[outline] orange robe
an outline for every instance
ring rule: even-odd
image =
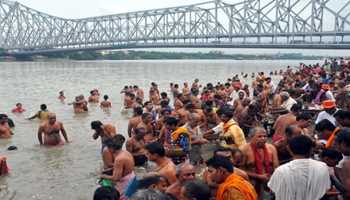
[[[228,200],[232,199],[241,200],[257,200],[257,195],[255,191],[253,186],[247,181],[241,177],[233,173],[225,180],[225,182],[219,185],[216,196],[216,200]]]

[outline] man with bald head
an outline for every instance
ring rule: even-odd
[[[195,170],[194,166],[188,163],[185,163],[178,165],[176,171],[177,181],[171,185],[169,187],[165,192],[174,197],[179,197],[181,193],[181,187],[188,181],[194,180],[195,178]]]
[[[267,185],[266,185],[269,180],[272,173],[273,173],[274,169],[278,167],[279,163],[276,148],[272,145],[267,143],[267,134],[265,129],[261,127],[254,127],[250,132],[250,142],[244,145],[240,148],[244,156],[243,162],[245,170],[251,179],[257,193],[260,199],[263,199],[264,191]]]
[[[49,113],[48,116],[48,121],[45,122],[39,127],[38,132],[38,138],[40,145],[44,144],[45,145],[49,145],[51,146],[56,145],[63,144],[63,142],[61,138],[60,133],[60,131],[64,138],[67,143],[69,142],[68,139],[67,135],[62,123],[58,121],[56,121],[56,115],[53,113]]]

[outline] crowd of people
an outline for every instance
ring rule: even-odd
[[[267,75],[262,72],[250,75],[252,83],[245,82],[249,74],[236,75],[223,82],[202,84],[197,78],[190,84],[186,82],[180,87],[178,83],[170,83],[168,92],[160,92],[157,84],[152,81],[147,100],[143,89],[137,86],[125,86],[121,93],[124,97],[124,110],[131,110],[134,114],[129,120],[127,134],[120,134],[114,125],[95,120],[91,122],[91,128],[94,132],[92,139],[101,139],[101,157],[104,165],[100,178],[100,185],[94,194],[94,200],[114,200],[118,199],[145,200],[151,199],[206,200],[212,199],[221,200],[255,200],[259,199],[294,200],[343,200],[350,199],[350,116],[350,62],[332,60],[323,64],[308,65],[302,64],[296,68],[289,67],[285,70],[272,72]],[[48,111],[44,103],[38,113],[28,119],[39,118],[43,122],[38,129],[38,139],[40,144],[49,145],[58,145],[63,143],[61,134],[66,142],[70,142],[62,123],[56,120],[55,114]],[[99,90],[93,89],[86,101],[83,95],[77,96],[72,103],[75,113],[88,112],[88,103],[100,103],[101,108],[107,109],[113,106],[105,94],[101,103]],[[12,134],[7,116],[0,115],[0,138],[10,138]],[[25,111],[19,102],[12,111],[20,113]],[[137,174],[137,168],[146,168],[147,174]],[[58,97],[62,102],[66,98],[61,90]],[[272,81],[279,76],[277,84]]]

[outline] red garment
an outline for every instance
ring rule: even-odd
[[[6,162],[6,158],[4,157],[0,157],[0,176],[1,176],[5,175],[9,173],[9,169]]]
[[[25,109],[21,108],[15,108],[11,111],[14,113],[21,113],[25,111]]]
[[[253,151],[254,157],[255,158],[256,172],[258,174],[268,174],[270,175],[272,171],[271,169],[270,162],[271,164],[271,159],[268,152],[266,145],[265,145],[263,149],[264,155],[264,159],[263,161],[257,149],[256,145],[251,143],[252,144],[250,144]]]

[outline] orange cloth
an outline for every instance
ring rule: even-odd
[[[224,192],[231,188],[237,190],[243,197],[244,195],[245,200],[257,200],[257,195],[255,191],[253,186],[247,181],[241,177],[233,173],[225,180],[225,182],[219,185],[216,196],[216,200],[227,200],[225,199],[224,198]]]
[[[336,106],[336,105],[335,101],[331,100],[326,100],[322,102],[322,105],[323,109],[329,109],[337,107]]]
[[[337,134],[339,132],[340,128],[337,127],[332,133],[330,137],[328,139],[326,144],[326,148],[331,148],[333,144]]]

